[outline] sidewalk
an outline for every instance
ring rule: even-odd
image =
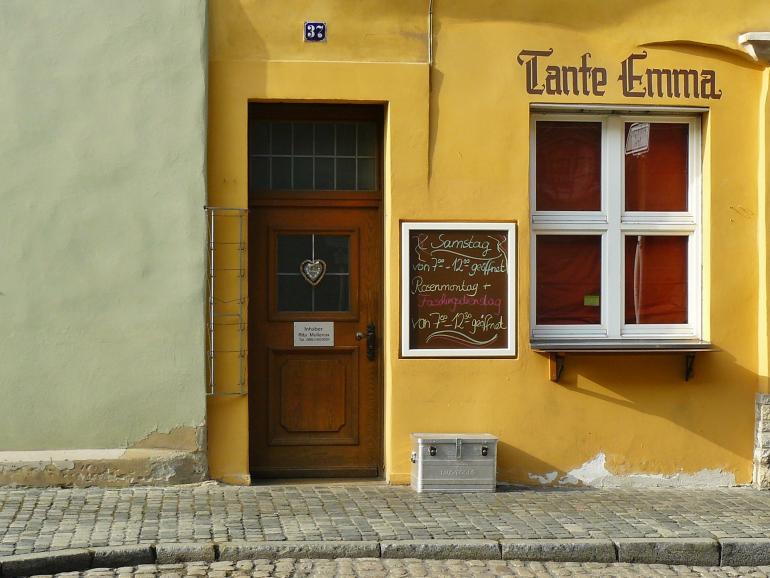
[[[0,573],[13,576],[15,560],[51,560],[54,551],[60,559],[80,555],[79,565],[99,563],[104,566],[220,559],[225,560],[288,557],[358,557],[564,560],[602,562],[615,561],[740,566],[770,564],[770,494],[746,488],[705,490],[671,489],[513,489],[492,494],[417,494],[407,487],[394,487],[379,483],[288,484],[242,487],[207,484],[161,488],[14,489],[0,487]]]

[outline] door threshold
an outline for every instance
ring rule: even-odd
[[[359,485],[368,485],[377,486],[388,485],[385,479],[380,477],[374,478],[369,477],[363,478],[330,478],[326,477],[310,478],[258,478],[252,477],[251,482],[252,486],[302,485],[348,485],[352,484]]]

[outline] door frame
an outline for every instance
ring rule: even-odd
[[[355,208],[376,208],[376,215],[380,269],[378,283],[378,305],[376,309],[376,319],[378,347],[376,395],[377,399],[377,475],[371,479],[385,479],[385,357],[385,338],[388,333],[385,318],[385,224],[384,214],[385,180],[384,160],[385,156],[385,128],[387,108],[386,103],[347,103],[343,104],[250,100],[248,104],[247,117],[249,125],[253,120],[319,121],[347,121],[366,120],[375,121],[377,128],[377,157],[375,171],[377,185],[374,191],[323,191],[313,190],[272,192],[251,190],[251,179],[247,177],[248,212],[262,211],[271,207],[298,208],[304,207]],[[248,450],[249,473],[254,472],[251,449],[251,427],[253,400],[250,376],[256,373],[252,371],[253,364],[258,362],[255,355],[249,355],[247,360]],[[251,317],[247,312],[247,334],[251,336]],[[247,299],[250,294],[250,273],[247,277],[246,290]],[[251,236],[247,230],[247,248],[251,247]],[[255,476],[251,473],[252,482],[267,478]],[[249,143],[247,142],[247,164],[249,163]],[[252,343],[249,336],[246,343]]]

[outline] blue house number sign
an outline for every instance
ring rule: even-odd
[[[305,22],[304,27],[304,37],[306,42],[318,42],[326,40],[326,22]]]

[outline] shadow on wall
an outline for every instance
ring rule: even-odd
[[[607,422],[600,427],[617,429],[626,441],[620,441],[605,453],[601,452],[568,473],[508,444],[500,444],[498,464],[516,464],[515,470],[500,470],[500,479],[514,479],[528,484],[617,486],[630,485],[669,486],[723,486],[750,481],[753,450],[755,396],[757,389],[757,374],[744,368],[728,352],[698,353],[694,367],[695,375],[686,382],[684,378],[685,359],[683,354],[613,355],[567,355],[563,373],[558,384],[567,395],[593,398],[606,404]],[[693,451],[699,451],[702,457],[709,447],[690,448],[687,435],[667,440],[664,431],[671,431],[670,423],[725,450],[731,462],[694,472],[682,471],[675,474],[639,473],[639,456],[633,459],[635,466],[626,465],[626,451],[645,454],[642,462],[650,473],[660,469],[655,448],[662,443],[669,444],[667,455],[682,455],[682,463],[686,464]],[[660,427],[647,418],[644,428],[633,430],[634,424],[628,421],[628,412],[617,412],[618,406],[668,422]],[[585,428],[575,433],[576,437],[591,436],[592,424],[587,420]],[[746,471],[742,477],[735,464],[745,460]],[[530,472],[528,480],[521,480],[521,471]]]

